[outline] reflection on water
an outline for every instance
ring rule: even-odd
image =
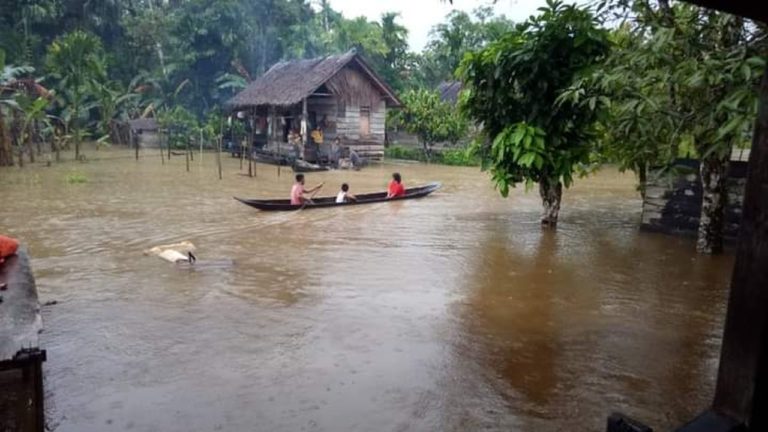
[[[100,162],[40,168],[0,170],[0,231],[22,238],[30,247],[43,301],[58,300],[60,304],[44,308],[49,421],[58,431],[153,430],[386,431],[478,430],[601,431],[608,412],[619,409],[664,429],[680,423],[707,405],[713,388],[731,257],[698,257],[690,240],[637,232],[640,205],[630,177],[607,170],[567,191],[558,233],[542,232],[538,226],[538,197],[517,189],[508,200],[499,198],[485,175],[474,169],[407,164],[375,166],[362,171],[308,174],[308,185],[325,180],[328,195],[345,180],[355,193],[385,189],[390,171],[399,170],[409,185],[442,180],[444,189],[422,200],[330,210],[264,214],[237,203],[231,197],[286,196],[292,176],[284,170],[278,179],[275,167],[259,166],[257,179],[237,175],[238,161],[225,159],[225,179],[218,182],[210,154],[188,174],[180,157],[163,166],[156,160],[132,161],[128,153],[111,149]],[[191,269],[141,255],[144,248],[188,239],[198,246],[199,264]],[[75,170],[89,178],[86,184],[68,184],[65,176]]]

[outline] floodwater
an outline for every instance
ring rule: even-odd
[[[128,151],[113,150],[88,153],[99,161],[0,170],[0,231],[20,238],[29,246],[42,300],[59,302],[43,308],[48,426],[57,431],[602,431],[609,412],[620,410],[663,431],[688,420],[710,402],[713,392],[732,257],[697,257],[692,240],[638,232],[640,205],[632,177],[607,169],[566,191],[558,233],[543,233],[537,222],[540,207],[536,191],[514,190],[508,200],[499,197],[479,169],[408,164],[373,166],[362,171],[308,174],[308,185],[325,180],[325,192],[335,194],[340,181],[350,182],[353,192],[382,190],[391,171],[401,171],[407,186],[440,180],[445,187],[425,199],[337,209],[264,214],[232,200],[233,195],[249,197],[287,196],[292,172],[259,164],[256,178],[239,175],[239,161],[224,157],[224,180],[218,180],[210,153],[194,161],[188,174],[182,156],[162,164],[154,153],[136,163]],[[198,247],[198,263],[193,269],[141,254],[145,248],[189,239]],[[69,183],[66,178],[85,177],[86,183]]]

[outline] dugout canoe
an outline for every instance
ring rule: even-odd
[[[389,199],[386,198],[387,192],[380,192],[360,194],[356,195],[358,201],[342,203],[335,203],[335,196],[314,198],[313,203],[309,203],[302,205],[292,205],[289,199],[246,199],[235,197],[233,198],[240,202],[263,211],[288,211],[304,209],[347,206],[385,202],[419,198],[429,195],[441,187],[441,183],[436,182],[425,185],[406,189],[406,194],[401,197]]]

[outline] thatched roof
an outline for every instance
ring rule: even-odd
[[[353,66],[369,79],[371,83],[385,98],[388,106],[400,106],[401,103],[393,91],[367,64],[355,50],[350,50],[344,54],[305,60],[286,61],[280,62],[271,67],[266,73],[252,82],[243,90],[228,101],[224,106],[233,110],[256,107],[267,106],[287,107],[299,103],[333,78],[347,66]]]
[[[456,104],[458,97],[459,93],[462,88],[462,83],[459,81],[446,81],[439,84],[438,90],[440,97],[443,102],[448,102],[452,104]]]

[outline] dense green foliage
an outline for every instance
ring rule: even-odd
[[[400,125],[409,132],[417,136],[428,158],[432,147],[435,143],[446,142],[454,145],[467,134],[468,122],[464,116],[451,104],[441,100],[438,92],[422,89],[420,90],[410,90],[401,96],[404,106],[392,116],[393,123]]]
[[[602,120],[604,135],[597,153],[602,159],[618,162],[622,169],[631,169],[639,174],[642,189],[649,168],[668,165],[681,155],[693,156],[727,155],[734,146],[744,145],[748,140],[756,110],[756,85],[764,64],[761,54],[765,52],[765,38],[759,36],[760,28],[727,14],[711,12],[685,4],[676,4],[668,9],[652,9],[640,2],[625,6],[619,5],[609,11],[629,9],[635,19],[625,23],[613,32],[613,50],[605,65],[577,83],[563,97],[586,106],[602,105],[607,109]],[[591,94],[589,98],[582,97],[585,91]]]
[[[561,94],[583,75],[588,72],[607,55],[609,48],[607,31],[598,27],[598,23],[590,12],[584,9],[551,1],[541,14],[529,20],[480,51],[468,54],[461,63],[461,74],[468,88],[464,106],[468,114],[478,123],[482,124],[487,145],[481,153],[496,185],[504,196],[508,195],[509,187],[521,182],[540,184],[545,204],[559,207],[559,193],[551,196],[551,191],[560,189],[562,184],[569,186],[578,167],[588,162],[596,132],[597,111],[560,98]],[[543,217],[543,223],[555,225],[557,217],[557,210]]]
[[[385,157],[391,159],[410,160],[456,166],[480,166],[480,160],[478,156],[468,148],[447,148],[435,149],[428,158],[424,151],[418,148],[401,146],[391,146],[385,149]]]
[[[683,155],[698,157],[701,161],[703,196],[698,248],[702,252],[711,253],[721,250],[725,203],[726,175],[732,149],[748,143],[756,113],[758,80],[765,65],[764,57],[768,44],[764,27],[737,17],[700,8],[684,3],[650,5],[644,2],[620,2],[605,10],[609,15],[630,17],[613,33],[614,48],[605,65],[575,84],[562,98],[586,108],[597,105],[607,108],[602,122],[604,135],[596,152],[600,158],[618,162],[621,168],[636,171],[643,193],[650,168],[673,165],[675,159]]]
[[[126,89],[132,83],[151,97],[159,92],[167,94],[186,81],[188,88],[176,101],[199,114],[217,105],[233,94],[233,87],[220,85],[222,76],[239,77],[248,80],[262,73],[278,60],[294,58],[308,58],[357,48],[380,74],[397,90],[422,83],[421,66],[422,56],[408,52],[407,31],[398,21],[397,13],[385,13],[377,23],[361,17],[349,19],[332,9],[326,0],[313,7],[307,0],[193,0],[163,1],[153,0],[111,1],[76,0],[64,2],[49,0],[30,0],[0,11],[0,47],[7,55],[7,63],[33,66],[39,71],[45,70],[44,55],[56,39],[73,32],[96,36],[106,55],[101,61],[110,79]],[[430,64],[444,71],[439,79],[449,78],[458,60],[465,50],[475,47],[477,43],[438,41],[443,37],[450,38],[463,31],[448,24],[436,30],[430,53],[444,52],[443,45],[452,45],[453,57],[447,67],[432,57]],[[498,21],[487,11],[482,14],[483,20],[494,23]],[[472,23],[472,31],[488,33],[481,24]],[[465,13],[449,17],[452,21]]]
[[[198,130],[200,126],[196,118],[193,113],[181,106],[175,106],[158,112],[158,121],[161,127],[168,131],[168,144],[174,148],[185,148],[197,136],[194,132]]]
[[[46,68],[50,74],[51,79],[60,91],[58,95],[62,110],[60,115],[69,129],[73,131],[75,146],[75,158],[79,159],[81,138],[81,119],[86,115],[85,99],[91,90],[99,88],[106,80],[105,60],[100,40],[96,36],[78,30],[64,35],[54,40],[48,48],[46,59]]]
[[[432,31],[430,42],[422,54],[409,51],[407,42],[408,34],[397,13],[384,13],[378,21],[347,17],[332,8],[327,0],[128,0],[124,1],[100,0],[28,0],[0,10],[0,52],[5,64],[14,65],[14,79],[32,79],[52,90],[46,112],[52,116],[56,139],[65,148],[73,141],[79,157],[80,141],[87,138],[103,141],[121,139],[116,121],[145,116],[163,117],[163,125],[200,132],[191,118],[181,119],[177,113],[190,112],[198,123],[249,82],[280,60],[313,57],[344,52],[355,47],[382,77],[398,92],[426,87],[432,89],[441,81],[452,79],[455,67],[466,52],[482,46],[512,26],[504,17],[494,17],[489,8],[480,8],[471,15],[454,11]],[[16,127],[2,128],[0,165],[7,165],[9,154],[22,151],[15,135]],[[5,92],[1,96],[5,104],[0,116],[4,122],[15,122],[17,106],[8,106],[15,96]],[[11,152],[9,140],[17,145]]]
[[[466,53],[477,50],[496,40],[514,27],[512,22],[504,17],[494,17],[490,8],[486,7],[479,7],[471,15],[461,11],[453,11],[446,18],[446,22],[436,25],[430,33],[431,39],[418,61],[418,80],[429,88],[435,88],[440,82],[454,80],[457,67]]]

